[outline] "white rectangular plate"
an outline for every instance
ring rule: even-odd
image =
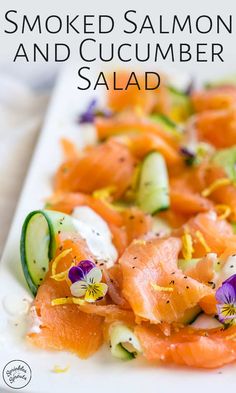
[[[93,357],[85,361],[69,353],[45,351],[34,348],[24,340],[25,315],[19,316],[9,314],[5,309],[6,303],[10,301],[12,307],[18,302],[22,303],[23,299],[31,301],[31,296],[26,286],[21,269],[19,254],[19,240],[22,223],[27,213],[34,209],[42,208],[46,197],[50,195],[52,175],[62,159],[59,141],[62,135],[77,141],[82,147],[86,140],[86,135],[82,135],[80,128],[75,121],[79,111],[83,110],[88,102],[95,94],[80,91],[76,89],[76,85],[70,67],[61,77],[54,94],[50,107],[25,183],[0,266],[0,385],[1,391],[13,391],[5,385],[2,376],[2,370],[9,361],[20,359],[28,363],[32,370],[32,380],[22,391],[34,393],[49,393],[52,389],[58,393],[77,392],[117,393],[122,391],[127,392],[131,390],[137,393],[141,392],[154,393],[171,393],[179,391],[198,393],[203,389],[221,393],[231,389],[236,380],[235,366],[229,366],[220,370],[202,371],[173,367],[152,365],[140,360],[134,360],[130,362],[123,362],[112,358],[105,347]],[[56,364],[62,368],[69,366],[67,373],[55,374],[52,370]]]

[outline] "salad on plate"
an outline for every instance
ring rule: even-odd
[[[121,360],[131,360],[136,357],[143,357],[148,362],[167,365],[174,364],[200,368],[217,368],[236,361],[236,120],[236,87],[233,79],[218,82],[197,90],[192,84],[183,90],[176,89],[166,76],[159,89],[143,91],[132,85],[128,90],[112,90],[108,92],[106,107],[102,109],[94,99],[78,119],[80,133],[86,133],[88,124],[96,130],[97,141],[81,150],[71,141],[65,138],[61,141],[64,155],[64,159],[54,176],[52,190],[43,210],[30,212],[23,223],[20,249],[22,266],[27,284],[34,297],[30,310],[31,323],[26,338],[31,344],[42,349],[68,350],[83,358],[91,357],[104,343],[113,356]],[[121,71],[118,76],[120,82],[126,79],[126,72]]]

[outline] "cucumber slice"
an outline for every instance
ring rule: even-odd
[[[212,157],[211,162],[216,165],[222,167],[229,178],[230,180],[235,181],[236,179],[236,146],[232,146],[232,147],[224,149],[222,149],[216,152]]]
[[[165,161],[162,155],[156,152],[152,152],[145,157],[142,164],[140,172],[138,188],[136,197],[136,201],[139,207],[146,213],[154,214],[160,211],[168,209],[170,205],[169,190],[169,183],[168,174]]]
[[[184,273],[187,269],[195,267],[195,265],[202,259],[200,258],[194,258],[190,260],[180,259],[178,261],[178,268],[181,269]]]
[[[168,88],[170,95],[172,103],[172,110],[174,117],[180,117],[182,121],[185,121],[193,112],[193,110],[189,96],[185,93],[177,89],[172,86],[168,86]],[[175,116],[176,113],[179,116]]]
[[[122,360],[130,360],[136,357],[138,353],[142,352],[141,346],[138,339],[131,329],[126,326],[122,324],[115,324],[110,327],[110,346],[111,352],[113,356]]]
[[[183,324],[186,325],[192,324],[196,319],[202,311],[201,312],[201,308],[197,305],[187,310],[186,311],[184,315],[178,322]]]
[[[29,213],[25,220],[22,228],[20,246],[21,262],[26,281],[33,295],[36,295],[38,287],[41,283],[48,269],[49,261],[54,257],[56,249],[56,236],[60,231],[67,232],[75,231],[74,225],[71,217],[65,214],[54,211],[44,210],[39,210]]]
[[[223,324],[218,321],[215,317],[212,317],[203,313],[201,313],[194,321],[190,326],[196,329],[207,329],[222,328],[223,326]]]
[[[151,120],[157,124],[158,124],[167,132],[175,136],[178,136],[182,135],[183,131],[182,127],[181,127],[176,123],[166,116],[162,114],[152,114],[150,117]]]

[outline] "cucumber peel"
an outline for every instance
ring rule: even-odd
[[[39,286],[43,280],[48,270],[49,261],[55,256],[57,235],[61,232],[74,232],[75,230],[72,218],[68,215],[59,212],[47,210],[37,210],[28,214],[25,220],[22,228],[20,244],[20,253],[23,272],[28,285],[33,295],[35,296]]]

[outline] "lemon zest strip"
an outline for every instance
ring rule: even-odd
[[[73,297],[63,297],[61,298],[57,298],[52,300],[51,303],[52,306],[62,305],[69,304],[84,305],[85,301],[81,299]]]
[[[54,373],[63,373],[68,371],[70,367],[68,364],[65,368],[63,368],[59,367],[61,366],[55,365],[52,370]]]
[[[64,271],[51,276],[51,278],[57,281],[62,281],[67,280],[68,276],[68,273],[71,267],[75,266],[77,264],[74,262],[72,262],[69,268]],[[67,282],[70,287],[71,283],[69,279],[68,280]]]
[[[68,249],[67,249],[61,252],[54,260],[52,264],[52,276],[55,276],[56,274],[57,264],[58,266],[59,261],[67,255],[72,251],[72,248]]]
[[[203,197],[207,197],[211,194],[217,189],[224,186],[228,185],[232,183],[230,179],[228,178],[221,178],[216,180],[215,180],[210,186],[204,189],[201,193],[201,194]]]
[[[229,217],[231,213],[231,209],[228,205],[224,204],[219,204],[215,206],[216,212],[218,213],[222,213],[218,215],[218,219],[221,220],[223,220]]]
[[[210,253],[211,252],[211,248],[208,245],[202,233],[198,230],[196,232],[196,236],[199,241],[204,248],[207,253]]]
[[[158,284],[151,283],[152,288],[157,291],[169,292],[173,292],[173,287],[165,287],[157,285]]]
[[[94,191],[92,195],[95,199],[99,199],[103,201],[105,200],[105,201],[110,198],[112,194],[116,191],[116,187],[114,186],[107,186],[109,187],[102,188]]]
[[[192,236],[188,233],[185,233],[182,237],[182,253],[185,260],[190,260],[192,259],[192,255],[194,251],[193,244]]]

